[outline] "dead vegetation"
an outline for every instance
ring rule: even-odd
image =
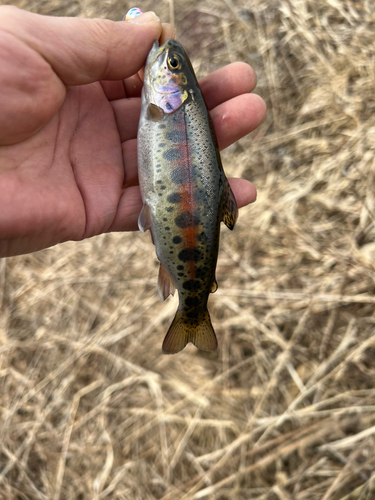
[[[192,345],[176,356],[163,356],[159,347],[175,309],[175,299],[162,304],[157,296],[154,252],[148,237],[138,234],[110,234],[79,243],[67,243],[45,251],[0,262],[1,401],[0,498],[12,500],[104,499],[133,500],[242,500],[365,500],[375,498],[375,264],[374,146],[375,142],[375,4],[370,0],[206,0],[199,2],[173,1],[178,36],[187,49],[200,77],[235,59],[253,64],[259,77],[257,91],[268,102],[268,117],[260,129],[222,154],[228,175],[249,177],[258,188],[258,202],[242,211],[235,233],[223,230],[217,277],[220,289],[210,300],[210,311],[221,344],[217,353],[199,353]],[[81,0],[74,2],[15,0],[14,4],[43,14],[97,16],[120,19],[132,5],[114,0]],[[172,4],[166,2],[152,8],[167,21]],[[138,4],[145,12],[152,2]]]

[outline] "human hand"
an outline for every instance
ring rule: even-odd
[[[146,13],[127,23],[94,19],[46,17],[5,6],[0,8],[0,257],[32,252],[68,240],[79,240],[105,232],[135,230],[139,213],[142,205],[137,178],[136,139],[142,82],[139,74],[154,40],[159,38],[162,43],[173,36],[173,27],[160,22],[153,13]],[[200,83],[213,120],[220,148],[224,148],[256,128],[265,117],[265,104],[258,95],[250,94],[256,82],[253,70],[243,63],[234,63],[204,78]],[[239,207],[255,200],[256,192],[252,184],[242,179],[230,179]]]

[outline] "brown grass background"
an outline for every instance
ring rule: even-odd
[[[375,2],[368,0],[178,0],[161,2],[138,1],[143,12],[152,7],[165,22],[173,15],[179,40],[184,44],[200,77],[232,61],[241,60],[253,65],[259,77],[256,91],[268,102],[268,116],[262,127],[222,153],[227,174],[251,179],[258,188],[258,202],[242,210],[234,233],[223,228],[217,275],[220,290],[210,298],[210,309],[220,346],[216,353],[198,352],[192,345],[176,356],[161,355],[161,342],[176,308],[175,298],[161,304],[156,290],[157,264],[149,237],[141,234],[109,234],[78,243],[66,243],[38,253],[0,261],[0,499],[16,500],[104,500],[223,500],[232,499],[284,500],[375,499],[375,234],[374,161],[375,128]],[[133,3],[116,0],[16,0],[8,2],[41,14],[98,17],[120,20]]]

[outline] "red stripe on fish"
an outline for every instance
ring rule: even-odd
[[[179,205],[180,209],[179,214],[175,220],[177,226],[181,229],[183,237],[183,246],[192,252],[196,248],[198,232],[198,226],[199,222],[194,214],[198,208],[194,194],[194,175],[189,146],[185,115],[181,114],[179,121],[176,124],[177,131],[183,136],[183,140],[179,142],[177,147],[180,153],[180,157],[176,162],[182,173],[183,182],[178,193],[182,197]],[[190,279],[195,279],[195,263],[192,258],[189,262]]]

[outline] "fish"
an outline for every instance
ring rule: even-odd
[[[178,290],[179,302],[176,314],[163,342],[162,351],[167,354],[178,353],[191,341],[199,350],[212,351],[217,349],[218,344],[207,307],[209,295],[218,289],[215,273],[218,256],[221,220],[230,230],[234,228],[238,215],[237,203],[223,169],[214,128],[190,60],[183,48],[176,40],[170,39],[161,46],[155,41],[148,55],[145,67],[137,141],[139,183],[143,204],[138,221],[139,229],[143,232],[150,230],[160,265],[158,279],[158,290],[162,301]]]

